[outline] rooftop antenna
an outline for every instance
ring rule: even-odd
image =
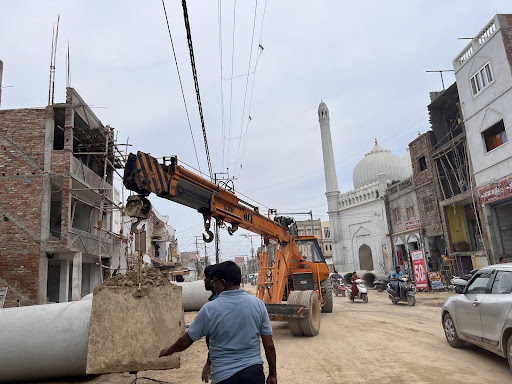
[[[51,56],[50,67],[49,92],[48,97],[48,105],[54,104],[54,94],[55,72],[55,65],[57,48],[59,23],[60,19],[60,15],[58,15],[56,26],[53,26]]]
[[[66,67],[66,71],[67,75],[66,80],[66,88],[67,88],[71,87],[71,83],[70,64],[70,50],[69,39],[68,42],[67,50]]]
[[[425,72],[436,72],[440,73],[443,89],[444,92],[445,88],[443,76],[443,72],[454,72],[454,70],[428,70]]]

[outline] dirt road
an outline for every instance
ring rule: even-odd
[[[441,306],[449,293],[436,294],[418,293],[416,306],[392,305],[385,293],[370,292],[368,304],[350,302],[347,298],[335,297],[334,313],[323,314],[320,334],[314,338],[293,337],[287,328],[286,323],[273,322],[278,361],[278,383],[300,384],[367,383],[465,383],[504,383],[512,381],[512,372],[509,368],[506,360],[476,347],[452,349],[445,340],[440,320]],[[176,370],[139,372],[138,377],[144,376],[174,384],[201,384],[200,375],[207,353],[204,341],[195,343],[182,354],[182,367]],[[135,376],[125,373],[85,378],[76,382],[130,384]],[[187,312],[186,321],[191,321],[196,314]],[[140,378],[137,383],[155,383]]]

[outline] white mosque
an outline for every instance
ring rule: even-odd
[[[408,151],[402,158],[379,146],[376,139],[374,148],[354,167],[353,178],[354,189],[341,194],[338,187],[331,136],[329,111],[325,103],[321,102],[318,109],[318,116],[320,124],[327,198],[333,248],[333,263],[338,272],[367,271],[374,271],[387,274],[393,269],[392,248],[389,233],[389,220],[386,208],[386,188],[393,182],[405,179],[412,175],[411,160]]]

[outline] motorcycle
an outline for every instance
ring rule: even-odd
[[[407,275],[398,279],[399,283],[399,290],[400,294],[398,298],[396,295],[396,291],[391,281],[387,286],[387,291],[389,299],[391,300],[394,305],[401,301],[406,302],[408,305],[413,306],[415,305],[416,301],[415,297],[416,289],[415,285]]]
[[[365,303],[369,302],[368,301],[368,290],[366,286],[364,284],[363,280],[359,279],[355,280],[355,281],[357,285],[358,292],[357,296],[353,297],[352,294],[352,290],[350,285],[346,287],[347,293],[348,291],[348,296],[349,300],[353,301],[356,299],[360,299]]]
[[[382,280],[378,279],[374,281],[374,288],[380,293],[384,292],[386,290],[388,282],[388,280]]]
[[[346,293],[346,288],[343,282],[343,279],[339,278],[333,280],[333,290],[336,296],[340,295],[343,297],[345,297]]]

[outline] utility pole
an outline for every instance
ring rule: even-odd
[[[253,242],[252,238],[255,237],[259,236],[261,235],[251,234],[241,234],[241,236],[245,237],[249,239],[250,239],[251,245],[251,256],[252,264],[251,273],[256,273],[257,267],[256,269],[254,251]]]
[[[431,72],[436,72],[440,73],[441,78],[442,82],[443,90],[444,92],[445,88],[443,76],[443,72],[454,72],[454,70],[427,70],[426,72],[430,73]]]

